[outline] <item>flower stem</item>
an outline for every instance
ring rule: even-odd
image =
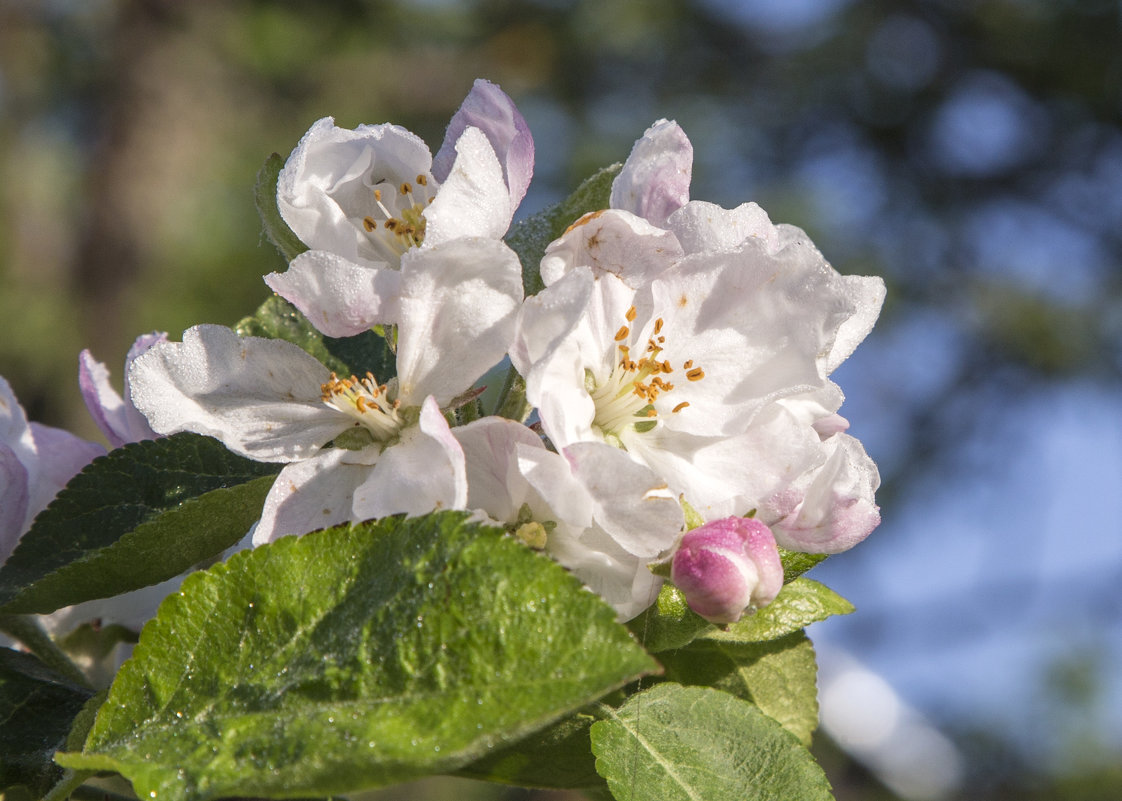
[[[0,632],[8,635],[17,640],[49,667],[82,687],[93,689],[85,674],[77,667],[47,633],[32,615],[0,615]]]

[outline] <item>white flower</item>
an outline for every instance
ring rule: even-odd
[[[533,545],[547,551],[616,609],[622,621],[634,617],[654,601],[662,582],[646,566],[673,545],[683,525],[683,511],[658,477],[617,449],[597,443],[577,443],[560,454],[547,450],[538,436],[520,423],[490,416],[452,430],[464,449],[468,481],[468,507],[481,511]]]
[[[499,241],[456,240],[432,248],[423,260],[408,252],[402,260],[397,377],[381,385],[374,376],[339,378],[301,349],[285,341],[238,336],[221,326],[198,326],[185,332],[183,342],[158,344],[134,362],[130,374],[134,401],[157,433],[166,434],[187,430],[216,437],[235,452],[256,460],[286,462],[268,496],[253,539],[256,544],[346,521],[380,517],[397,513],[422,514],[437,508],[463,508],[466,499],[463,454],[440,410],[502,358],[512,337],[521,295],[521,268],[515,254]]]
[[[525,193],[532,173],[534,153],[530,131],[511,100],[495,85],[479,79],[451,121],[443,146],[434,160],[424,142],[404,128],[389,124],[360,126],[353,130],[337,128],[330,117],[316,121],[290,156],[278,179],[278,209],[290,228],[311,249],[294,259],[287,272],[266,275],[266,284],[298,307],[321,332],[336,337],[356,335],[377,323],[394,323],[398,317],[399,269],[404,253],[428,249],[455,240],[498,240],[506,233],[514,212]],[[477,259],[488,256],[480,241]]]

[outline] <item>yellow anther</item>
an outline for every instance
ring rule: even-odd
[[[630,333],[629,329],[626,325],[620,327],[615,336],[615,341],[619,342],[628,337]]]
[[[690,370],[686,373],[688,380],[692,381],[696,381],[700,380],[704,377],[704,373],[702,368],[698,367]]]
[[[654,334],[657,335],[661,332],[664,323],[662,318],[657,318],[655,322],[654,330]]]
[[[374,232],[377,228],[377,222],[370,216],[366,216],[363,220],[363,226],[365,230],[369,233]]]
[[[382,193],[380,189],[374,189],[374,195],[376,202],[381,202],[382,198]]]
[[[688,370],[692,368],[693,364],[693,363],[692,359],[686,361],[683,365],[683,369]]]
[[[421,186],[427,186],[428,180],[427,176],[419,173],[416,177],[416,183]]]
[[[635,307],[631,306],[627,312],[625,316],[628,321],[632,322],[636,319],[637,311]]]
[[[684,401],[675,406],[672,410],[672,413],[677,413],[690,405],[688,401]]]
[[[400,185],[399,190],[400,194],[405,195],[412,193],[412,188],[411,184],[407,182],[404,182]]]

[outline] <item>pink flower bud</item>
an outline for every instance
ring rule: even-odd
[[[706,523],[685,535],[672,559],[671,580],[684,594],[690,608],[705,619],[716,624],[735,623],[748,607],[762,607],[774,599],[783,586],[783,570],[774,536],[768,527],[757,520],[738,517],[729,517]]]

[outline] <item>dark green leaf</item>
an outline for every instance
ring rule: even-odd
[[[270,296],[254,314],[241,320],[234,329],[240,335],[284,340],[295,344],[319,360],[331,370],[342,376],[353,374],[362,376],[370,371],[382,384],[396,375],[396,358],[383,337],[371,330],[353,337],[337,339],[325,336],[315,329],[295,307],[279,296]]]
[[[520,786],[555,789],[607,789],[604,781],[595,770],[595,759],[591,751],[589,730],[597,718],[588,713],[578,713],[507,747],[493,752],[457,771],[457,775],[483,780]]]
[[[524,288],[527,295],[537,294],[543,287],[540,274],[540,261],[549,243],[562,235],[569,226],[586,213],[608,208],[612,182],[622,167],[620,163],[602,169],[583,181],[569,197],[516,224],[506,237],[506,242],[518,255],[522,263]]]
[[[752,704],[713,688],[684,687],[671,683],[662,683],[631,697],[623,707],[592,726],[591,737],[598,771],[606,778],[617,801],[826,801],[832,797],[826,776],[798,739]]]
[[[5,612],[43,613],[86,600],[108,597],[169,579],[235,544],[260,515],[261,504],[280,466],[252,461],[228,452],[216,439],[184,433],[161,439],[129,444],[93,461],[64,488],[46,510],[42,511],[0,571],[0,600]]]
[[[852,613],[855,608],[850,602],[821,583],[805,578],[799,578],[784,586],[773,602],[725,629],[715,628],[700,635],[707,639],[735,642],[754,642],[778,639],[831,616]]]
[[[263,225],[265,234],[287,263],[308,248],[291,230],[280,215],[277,205],[277,184],[279,174],[284,165],[284,160],[279,154],[273,153],[268,158],[258,173],[254,190],[255,204]]]
[[[558,565],[497,530],[467,523],[463,513],[442,514],[337,527],[241,553],[205,572],[193,574],[144,629],[132,659],[123,666],[82,752],[57,756],[67,768],[115,770],[128,777],[141,797],[205,799],[235,795],[271,796],[326,795],[457,769],[505,743],[525,737],[658,666],[614,619],[613,611]]]
[[[35,656],[0,647],[0,790],[19,785],[26,786],[37,794],[44,793],[62,777],[62,770],[53,763],[53,753],[64,746],[73,723],[93,691],[75,684],[46,667]]]
[[[666,679],[683,684],[714,687],[753,703],[808,746],[818,723],[818,714],[815,653],[811,644],[803,632],[797,632],[775,641],[744,643],[698,639],[681,649],[663,653],[658,656],[666,671]]]

